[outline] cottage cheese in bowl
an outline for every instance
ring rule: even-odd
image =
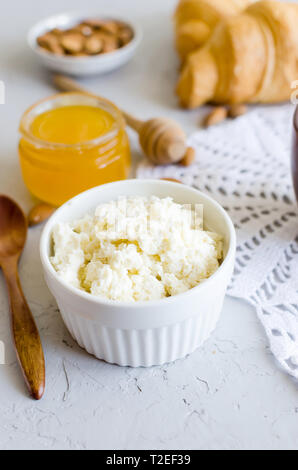
[[[124,197],[98,206],[94,213],[70,223],[58,223],[53,230],[53,254],[51,262],[59,276],[67,283],[94,296],[111,300],[130,302],[157,300],[183,293],[195,287],[208,278],[218,269],[223,257],[221,235],[203,230],[202,206],[179,205],[171,198],[146,197],[137,196],[133,197]]]

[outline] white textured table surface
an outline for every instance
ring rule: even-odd
[[[56,305],[43,280],[38,252],[40,229],[30,230],[27,246],[21,264],[21,276],[25,292],[40,329],[45,349],[47,368],[47,389],[43,401],[36,403],[28,399],[12,346],[9,330],[8,306],[2,276],[0,278],[0,340],[6,344],[6,365],[0,365],[0,449],[263,449],[298,449],[297,423],[298,413],[297,384],[277,369],[254,311],[243,303],[230,299],[226,300],[221,320],[216,331],[204,347],[186,359],[164,367],[149,369],[126,369],[102,363],[89,356],[74,343],[63,324]],[[173,93],[177,64],[172,45],[170,22],[175,0],[153,0],[149,2],[133,0],[110,0],[109,11],[131,15],[143,25],[145,39],[135,59],[118,73],[85,82],[91,89],[108,97],[143,118],[161,114],[178,119],[190,133],[195,130],[199,115],[198,111],[189,113],[178,110]],[[25,108],[53,91],[47,79],[47,73],[36,64],[26,47],[25,34],[30,25],[43,16],[81,7],[81,0],[53,0],[47,3],[36,0],[9,0],[0,21],[0,79],[5,81],[7,89],[6,104],[0,106],[1,138],[0,163],[0,192],[14,197],[27,211],[34,203],[23,184],[18,164],[17,147],[17,128],[19,119]],[[102,0],[88,0],[87,6],[102,13],[107,3]]]

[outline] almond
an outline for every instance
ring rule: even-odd
[[[188,147],[186,153],[184,157],[181,161],[180,163],[182,166],[186,166],[186,167],[191,165],[194,163],[196,155],[196,152],[194,148],[190,147]]]
[[[103,50],[104,42],[102,38],[97,35],[92,35],[90,38],[86,39],[84,48],[87,53],[91,55],[98,54]]]
[[[178,180],[179,179],[169,178],[161,178],[161,180],[165,181],[174,182],[178,183],[183,184],[182,181]]]
[[[91,55],[92,54],[86,53],[88,52],[81,51],[81,52],[70,54],[74,57],[87,57]]]
[[[105,37],[103,43],[103,53],[107,53],[115,51],[117,48],[118,50],[119,44],[117,38],[110,36],[112,37]]]
[[[55,35],[59,36],[64,33],[64,31],[58,28],[56,28],[52,30],[51,33]]]
[[[39,37],[37,41],[39,46],[57,55],[63,55],[64,51],[59,42],[58,36],[54,34],[50,33],[47,33],[42,36]]]
[[[217,107],[207,115],[204,121],[204,127],[209,127],[218,124],[222,122],[227,118],[228,114],[227,109],[224,107]]]
[[[117,22],[113,21],[108,21],[103,24],[102,28],[104,31],[113,35],[115,35],[117,34],[119,29],[119,25]]]
[[[74,30],[80,33],[85,37],[89,37],[93,34],[94,30],[89,26],[84,24],[80,24],[74,28]]]
[[[128,27],[124,27],[122,28],[121,28],[118,34],[118,37],[122,45],[123,46],[127,44],[132,40],[133,36],[133,31]]]
[[[88,19],[84,20],[82,24],[86,25],[94,29],[101,29],[105,26],[106,22],[106,21],[100,19],[96,19],[97,18],[93,19]]]
[[[83,38],[81,34],[77,32],[68,32],[66,33],[60,37],[60,43],[63,48],[70,54],[77,53],[81,52],[83,48],[84,44],[84,42]]]
[[[242,104],[232,104],[234,105],[229,106],[228,112],[228,116],[231,118],[236,118],[246,114],[246,113],[248,109],[246,105]]]
[[[30,212],[28,216],[28,221],[29,227],[32,227],[40,224],[47,220],[55,211],[57,209],[47,204],[42,203],[37,205],[30,211]]]

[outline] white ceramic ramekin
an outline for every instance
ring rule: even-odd
[[[99,13],[81,12],[69,12],[50,17],[42,20],[32,27],[28,34],[28,44],[40,62],[49,69],[54,71],[76,76],[86,76],[110,72],[122,66],[130,60],[134,55],[142,39],[142,32],[139,25],[126,18],[115,16],[100,15]],[[37,43],[37,38],[46,32],[55,28],[68,29],[87,18],[98,18],[118,20],[129,25],[134,32],[134,37],[131,42],[122,48],[110,53],[95,55],[97,56],[83,57],[59,56],[41,49]]]
[[[144,367],[159,365],[182,358],[196,350],[209,336],[214,329],[218,321],[227,287],[233,271],[235,255],[236,239],[234,227],[228,215],[220,205],[209,197],[194,189],[181,184],[155,180],[129,180],[109,184],[94,188],[77,196],[62,206],[49,220],[42,234],[40,252],[47,284],[57,302],[66,326],[76,341],[91,354],[100,359],[123,366]],[[200,285],[185,293],[157,301],[133,303],[124,303],[100,299],[70,286],[60,279],[50,262],[52,246],[52,230],[58,222],[72,221],[95,209],[98,204],[116,199],[120,196],[138,196],[136,195],[165,197],[170,196],[177,202],[183,204],[204,204],[204,220],[206,227],[220,233],[224,238],[224,261],[214,275]]]

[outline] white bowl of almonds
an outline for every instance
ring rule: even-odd
[[[103,15],[96,15],[80,13],[64,13],[43,20],[36,24],[28,33],[28,44],[43,65],[51,70],[75,76],[84,76],[107,73],[120,67],[129,61],[133,57],[142,38],[142,33],[138,25],[127,19]]]

